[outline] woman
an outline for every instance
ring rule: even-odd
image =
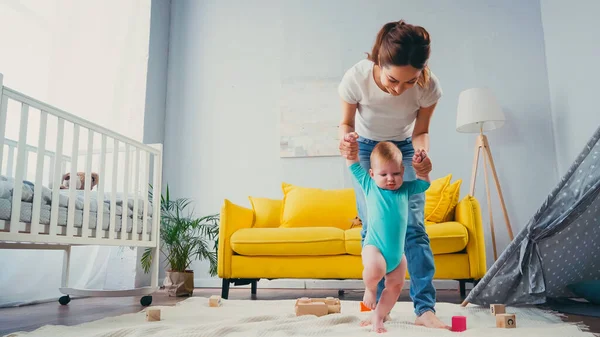
[[[391,141],[403,152],[405,171],[403,180],[414,180],[417,172],[427,172],[430,167],[423,167],[428,163],[411,164],[415,150],[429,151],[429,128],[431,117],[442,92],[439,82],[427,65],[430,54],[430,36],[424,28],[400,21],[385,24],[378,33],[372,51],[365,60],[361,60],[346,72],[338,88],[342,103],[342,119],[339,129],[341,154],[347,158],[358,154],[361,166],[367,171],[370,167],[370,154],[377,143],[381,141]],[[433,256],[424,225],[424,193],[411,196],[408,228],[405,240],[405,253],[411,278],[410,295],[414,303],[417,324],[437,328],[449,328],[436,317],[434,308],[436,292],[432,282],[435,269]],[[365,199],[359,186],[354,181],[359,215],[363,223],[362,237],[363,241],[368,230]],[[355,131],[360,137],[355,141],[345,142],[343,135]],[[384,279],[378,284],[377,297],[378,301],[384,286]]]

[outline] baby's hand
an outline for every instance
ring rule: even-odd
[[[418,176],[419,175],[425,175],[431,172],[432,166],[431,161],[425,150],[418,149],[420,150],[416,150],[414,155],[413,156],[413,166]]]
[[[344,141],[350,142],[352,143],[356,141],[357,138],[358,140],[358,134],[355,132],[349,132],[351,133],[346,133],[344,136]]]
[[[341,153],[347,160],[352,161],[358,161],[358,149],[359,151],[357,140],[359,135],[355,132],[350,132],[345,134],[340,142],[340,146],[339,148]]]
[[[426,153],[425,150],[417,149],[419,150],[416,150],[413,156],[413,163],[419,163],[423,162],[426,158],[428,158]]]

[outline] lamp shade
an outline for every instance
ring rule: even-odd
[[[458,99],[456,126],[457,132],[472,133],[478,133],[481,131],[487,131],[499,128],[503,126],[505,119],[504,113],[491,90],[487,88],[473,88],[461,92]]]

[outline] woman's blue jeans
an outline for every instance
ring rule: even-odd
[[[405,241],[405,253],[410,279],[410,296],[414,304],[415,314],[419,316],[427,311],[434,311],[436,291],[433,285],[433,276],[435,272],[434,261],[429,239],[424,226],[424,211],[425,195],[421,193],[411,197],[409,201],[410,213],[408,217],[408,226]],[[403,179],[407,181],[417,179],[412,163],[412,158],[414,151],[411,138],[409,138],[405,140],[392,142],[402,151],[405,170]],[[356,181],[352,179],[356,193],[357,205],[359,216],[362,221],[362,229],[361,234],[363,242],[368,229],[368,221],[365,197],[360,186]],[[370,155],[378,141],[358,137],[360,165],[366,170],[370,170]],[[378,302],[385,285],[385,278],[378,282],[377,295]]]

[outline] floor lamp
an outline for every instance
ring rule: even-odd
[[[471,88],[460,93],[458,101],[456,128],[457,131],[463,133],[478,133],[475,147],[470,190],[470,195],[474,196],[477,171],[480,153],[483,151],[484,163],[483,167],[491,233],[493,245],[494,261],[497,261],[497,253],[494,224],[492,213],[490,188],[488,180],[488,165],[492,172],[502,208],[510,240],[513,241],[513,234],[500,185],[488,141],[484,131],[490,131],[502,127],[505,121],[505,117],[501,108],[491,90],[484,88]]]

